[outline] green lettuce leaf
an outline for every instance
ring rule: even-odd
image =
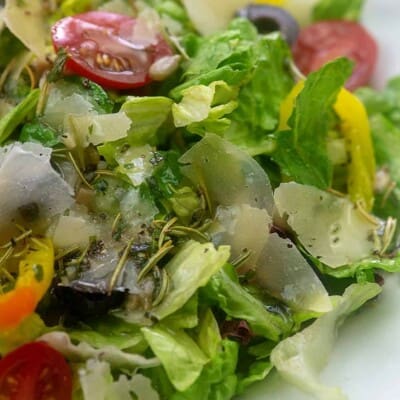
[[[389,80],[385,88],[381,92],[368,87],[359,88],[355,93],[361,99],[365,106],[370,117],[376,114],[382,114],[398,128],[400,128],[400,115],[399,111],[400,91],[400,75]]]
[[[31,122],[24,125],[21,131],[19,139],[22,143],[27,142],[32,142],[39,143],[46,147],[53,147],[60,143],[61,139],[58,134],[54,130],[37,120]]]
[[[280,315],[269,312],[261,301],[256,298],[245,289],[235,278],[235,272],[227,267],[221,270],[211,278],[209,283],[202,292],[202,296],[204,296],[205,300],[220,307],[229,317],[244,320],[248,323],[255,334],[276,341],[290,333],[292,328],[292,323],[289,318],[285,319]]]
[[[24,122],[29,115],[34,112],[39,99],[40,93],[40,89],[35,89],[30,92],[28,96],[22,100],[19,104],[8,112],[0,121],[0,144],[3,144],[20,124]]]
[[[366,0],[354,0],[350,1],[344,0],[319,0],[313,9],[312,16],[313,21],[326,20],[348,20],[359,21],[361,14],[365,1]]]
[[[373,210],[374,214],[382,218],[386,219],[390,217],[400,220],[400,191],[398,188],[400,184],[400,164],[398,155],[400,151],[400,76],[390,80],[384,90],[379,92],[370,88],[361,88],[357,90],[356,94],[363,102],[367,110],[369,117],[375,154],[378,170],[376,182],[376,197]],[[394,237],[398,237],[400,230],[399,224]]]
[[[145,350],[147,346],[139,326],[127,322],[122,319],[110,315],[88,321],[80,327],[78,327],[67,331],[73,341],[85,342],[98,349],[111,345],[119,349],[134,353],[135,352],[141,352]]]
[[[375,257],[367,258],[355,263],[337,268],[333,269],[315,260],[314,261],[322,273],[338,278],[353,278],[358,276],[362,273],[368,271],[373,272],[377,270],[385,271],[391,273],[400,272],[400,256],[397,256],[393,258],[385,258]]]
[[[224,80],[228,85],[236,86],[244,83],[252,69],[255,59],[254,48],[253,50],[254,43],[257,39],[257,30],[250,22],[244,19],[235,19],[231,23],[226,31],[205,38],[195,37],[191,36],[187,42],[190,46],[187,50],[191,58],[184,67],[183,82],[171,91],[169,96],[178,101],[182,98],[183,90],[196,85],[208,85],[212,82]]]
[[[204,399],[213,400],[230,400],[236,394],[237,378],[235,371],[238,362],[239,352],[239,344],[235,342],[227,340],[223,340],[220,348],[210,362],[205,365],[201,374],[195,382],[189,387],[185,391],[177,392],[169,398],[172,400],[200,400]]]
[[[249,81],[241,87],[238,99],[238,108],[231,114],[232,124],[225,134],[225,138],[233,142],[253,156],[271,152],[271,139],[265,136],[278,128],[280,105],[290,90],[293,84],[293,79],[287,68],[287,64],[290,57],[290,51],[285,41],[277,34],[272,34],[261,38],[253,44],[256,56]]]
[[[273,146],[271,138],[266,137],[266,134],[273,132],[278,125],[280,105],[293,84],[293,78],[287,66],[291,56],[286,42],[277,33],[265,36],[258,35],[254,25],[243,19],[233,20],[226,31],[202,38],[187,37],[184,43],[191,60],[184,64],[183,82],[170,92],[170,96],[177,101],[189,93],[198,97],[202,94],[200,102],[203,113],[207,114],[212,95],[209,85],[213,82],[224,81],[231,89],[233,95],[229,100],[212,108],[206,120],[192,124],[187,129],[192,132],[202,134],[206,132],[217,133],[223,132],[226,138],[253,155],[271,152]],[[192,99],[189,117],[193,118],[193,110],[199,111],[198,100],[195,104]],[[188,117],[188,109],[180,109],[180,116]]]
[[[259,360],[261,361],[256,361],[252,363],[248,371],[244,374],[239,375],[238,385],[236,391],[239,394],[243,392],[246,388],[255,383],[264,380],[271,371],[273,367],[272,363],[268,360]]]
[[[170,289],[160,304],[151,310],[151,314],[155,317],[160,320],[177,311],[190,299],[199,288],[207,284],[211,277],[222,268],[229,258],[229,246],[221,246],[217,249],[210,243],[201,244],[194,241],[188,241],[165,267],[168,274],[170,282]]]
[[[25,47],[22,42],[13,35],[7,27],[3,27],[0,32],[0,53],[2,56],[0,62],[0,67],[4,69],[11,60],[25,49]]]
[[[175,312],[167,317],[163,319],[163,324],[173,329],[186,329],[193,328],[197,326],[199,321],[198,316],[198,297],[196,293],[179,309]]]
[[[293,179],[299,183],[308,184],[323,189],[329,188],[332,180],[332,166],[328,157],[327,144],[327,136],[334,120],[332,107],[340,90],[351,72],[351,61],[342,58],[327,64],[319,70],[309,75],[304,88],[296,99],[296,105],[289,121],[292,130],[278,131],[276,137],[277,145],[272,157],[280,166],[283,174]]]
[[[174,121],[176,127],[187,127],[188,131],[192,133],[203,135],[208,132],[221,133],[227,129],[230,124],[230,120],[224,116],[231,113],[237,106],[237,102],[233,99],[237,97],[237,91],[233,90],[223,81],[216,81],[207,86],[203,85],[194,85],[182,91],[183,98],[180,103],[172,105],[172,110]]]
[[[160,323],[152,327],[141,329],[151,349],[158,358],[163,366],[171,382],[176,389],[180,391],[187,390],[197,379],[201,373],[205,364],[208,362],[208,358],[190,336],[182,330],[175,330]]]
[[[131,96],[122,104],[121,109],[131,120],[132,124],[128,134],[128,138],[127,142],[131,144],[146,144],[155,145],[164,141],[164,133],[161,132],[160,128],[166,123],[171,112],[173,101],[165,97],[145,97],[135,97]]]
[[[218,323],[211,309],[206,309],[206,310],[201,317],[198,330],[198,343],[200,347],[207,356],[211,358],[215,357],[219,351],[220,345],[222,339],[220,333]]]
[[[271,354],[271,361],[281,375],[289,382],[297,386],[303,390],[313,394],[319,399],[342,400],[346,398],[339,388],[334,388],[326,386],[319,382],[318,375],[320,370],[326,363],[335,341],[337,330],[342,324],[347,316],[359,308],[367,301],[377,296],[381,291],[381,287],[373,283],[368,283],[364,284],[355,284],[348,287],[342,297],[338,297],[334,298],[336,304],[333,310],[318,319],[311,325],[295,335],[284,340],[277,345]]]

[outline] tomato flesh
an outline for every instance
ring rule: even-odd
[[[71,400],[72,396],[72,378],[70,368],[61,354],[43,342],[34,342],[23,345],[4,357],[0,362],[0,398],[3,400]]]
[[[368,83],[373,73],[377,58],[377,46],[374,40],[366,30],[362,26],[355,22],[347,21],[334,21],[323,21],[315,23],[303,29],[297,39],[293,47],[293,54],[294,60],[300,71],[307,75],[307,74],[320,68],[326,63],[335,59],[343,56],[353,60],[355,64],[352,75],[346,83],[346,87],[351,90]]]
[[[127,16],[107,12],[93,11],[61,19],[52,28],[52,40],[56,50],[65,49],[68,55],[66,69],[79,75],[86,77],[107,88],[114,89],[128,89],[142,86],[150,82],[148,71],[151,65],[158,59],[172,54],[172,50],[160,34],[150,32],[149,39],[137,32],[142,29],[138,20]]]

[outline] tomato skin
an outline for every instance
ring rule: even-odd
[[[2,400],[47,400],[51,399],[62,400],[72,400],[72,376],[70,368],[61,354],[43,342],[32,342],[26,344],[7,354],[0,362],[0,396]]]
[[[353,90],[368,83],[372,75],[376,63],[378,50],[375,41],[365,29],[356,22],[339,20],[329,20],[315,23],[303,29],[297,39],[293,47],[293,58],[298,68],[306,75],[320,68],[326,63],[342,56],[347,57],[355,62],[353,73],[345,85],[348,89]]]
[[[158,34],[146,41],[146,38],[135,37],[134,32],[138,22],[133,18],[123,15],[113,13],[97,11],[93,11],[64,18],[57,22],[52,28],[52,40],[56,51],[64,48],[69,56],[65,65],[66,70],[85,77],[109,89],[129,89],[143,86],[150,82],[148,71],[152,64],[161,57],[172,55],[172,50],[164,39]]]

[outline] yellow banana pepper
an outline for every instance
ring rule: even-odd
[[[51,240],[47,239],[30,238],[28,241],[28,250],[19,263],[19,272],[13,289],[7,292],[0,294],[0,331],[8,330],[18,326],[23,319],[34,312],[39,302],[50,287],[54,274],[54,252]]]
[[[256,0],[255,3],[260,4],[267,4],[275,6],[279,6],[283,5],[284,1],[285,0]]]
[[[348,168],[347,186],[351,201],[360,203],[368,212],[372,209],[374,198],[373,188],[375,177],[375,159],[368,117],[367,113],[363,104],[357,97],[346,89],[342,88],[339,93],[336,101],[334,105],[334,109],[340,120],[340,131],[346,140],[350,158]],[[279,130],[288,129],[288,121],[294,107],[296,98],[304,87],[304,81],[300,81],[294,87],[285,100],[281,103]]]

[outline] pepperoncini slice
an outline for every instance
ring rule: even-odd
[[[342,88],[334,105],[334,109],[340,121],[340,131],[345,139],[349,155],[348,173],[347,180],[347,190],[352,201],[358,204],[368,211],[372,209],[374,198],[373,188],[374,184],[376,165],[368,117],[365,107],[357,97],[346,89]],[[279,130],[289,129],[288,122],[294,108],[296,99],[304,86],[304,81],[299,81],[281,104]]]
[[[282,6],[284,2],[284,0],[256,0],[255,3],[258,4],[266,4],[276,6]]]
[[[34,312],[39,302],[50,287],[54,274],[54,250],[51,240],[40,238],[28,238],[28,244],[27,251],[19,262],[18,275],[13,288],[9,291],[0,294],[0,329],[4,330],[8,330],[18,326],[23,319]]]

